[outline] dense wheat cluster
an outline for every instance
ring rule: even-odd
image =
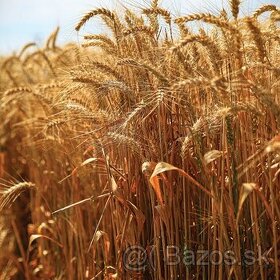
[[[279,279],[280,223],[280,136],[279,132],[280,112],[280,10],[274,5],[263,6],[247,17],[239,17],[239,1],[230,1],[231,11],[222,10],[219,14],[194,14],[175,18],[154,0],[148,8],[136,13],[130,9],[121,14],[102,8],[91,11],[76,24],[76,31],[85,38],[82,46],[70,44],[60,49],[56,43],[58,29],[52,33],[43,49],[32,43],[25,46],[17,54],[1,59],[0,96],[0,229],[0,279],[158,279]],[[143,269],[127,269],[124,257],[128,247],[138,245],[146,250],[148,258]],[[237,262],[229,264],[217,262],[218,253],[207,265],[199,265],[199,249],[223,254],[230,250]],[[107,27],[111,34],[83,34],[83,27],[94,18],[99,17]],[[186,264],[182,261],[168,266],[167,246],[177,246],[181,260],[194,251],[196,262]],[[248,265],[244,260],[249,251],[258,259]]]

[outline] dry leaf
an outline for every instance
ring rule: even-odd
[[[89,158],[86,160],[80,165],[81,167],[93,162],[97,161],[98,160],[100,159],[98,158]]]
[[[239,201],[239,205],[238,209],[237,220],[238,221],[240,216],[241,210],[244,203],[249,194],[255,189],[256,189],[256,184],[254,183],[243,183],[241,190]]]
[[[204,160],[206,164],[208,164],[215,160],[219,158],[223,155],[223,152],[221,151],[216,150],[212,150],[208,152],[204,155]]]
[[[36,239],[40,238],[44,238],[49,240],[53,242],[58,245],[58,246],[62,248],[63,247],[62,244],[61,244],[55,240],[45,235],[39,234],[33,234],[30,236],[29,243],[29,247],[28,245],[29,249],[31,245]]]
[[[156,194],[158,201],[162,204],[163,204],[163,200],[162,196],[159,181],[159,177],[157,176],[161,175],[161,173],[168,171],[177,171],[182,175],[188,179],[188,180],[199,188],[211,197],[213,197],[213,195],[198,182],[192,177],[183,170],[176,167],[170,164],[163,162],[159,162],[155,167],[155,168],[150,178],[150,182]]]

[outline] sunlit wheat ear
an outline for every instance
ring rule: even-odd
[[[21,94],[25,93],[32,92],[32,89],[28,87],[15,87],[17,88],[12,88],[4,92],[3,96],[6,97],[12,95],[16,93],[23,93]]]
[[[163,84],[167,85],[169,84],[169,80],[157,69],[155,68],[147,62],[145,61],[138,61],[131,59],[122,59],[117,62],[117,66],[121,66],[125,65],[135,67],[146,69],[159,79]]]
[[[124,20],[125,18],[125,22],[126,22],[128,27],[131,28],[135,27],[136,26],[143,26],[144,24],[144,19],[140,16],[136,15],[133,11],[129,10],[126,10]]]
[[[29,190],[34,189],[35,186],[36,185],[30,182],[21,182],[8,187],[6,186],[8,185],[1,184],[6,187],[0,191],[0,196],[1,194],[0,201],[0,211],[4,209],[5,207],[9,206],[25,191]]]
[[[99,48],[105,53],[108,55],[112,55],[117,56],[118,53],[117,53],[116,49],[111,48],[110,46],[104,43],[97,41],[90,41],[92,42],[87,42],[82,44],[83,49],[84,48],[88,48],[91,47]]]
[[[247,26],[251,36],[251,38],[255,44],[257,49],[258,56],[261,61],[261,62],[265,62],[266,55],[265,42],[263,39],[263,36],[260,28],[258,25],[257,21],[250,18],[246,18],[245,23],[246,21]]]
[[[170,12],[164,9],[160,8],[157,8],[153,9],[143,9],[143,14],[150,15],[152,14],[157,15],[161,15],[164,19],[167,24],[171,24],[171,16]]]
[[[234,33],[237,33],[237,29],[230,23],[220,18],[208,13],[202,13],[200,14],[196,14],[180,17],[175,19],[175,23],[179,25],[180,24],[182,24],[193,21],[202,21],[216,26],[222,29],[230,31]]]
[[[263,5],[254,12],[253,16],[256,18],[266,12],[270,12],[277,11],[277,7],[274,5]]]
[[[220,16],[223,20],[228,21],[228,15],[225,9],[222,9],[220,13]]]
[[[126,36],[131,35],[129,34],[142,33],[149,35],[153,38],[154,34],[154,29],[151,28],[147,26],[142,25],[144,26],[137,26],[123,31],[123,35]]]
[[[237,19],[239,12],[240,1],[241,2],[240,0],[231,0],[230,2],[232,15],[233,15],[235,19]]]
[[[89,34],[84,36],[84,39],[87,40],[87,43],[84,44],[89,44],[94,42],[96,43],[98,42],[104,44],[109,48],[113,50],[117,49],[117,47],[114,42],[114,41],[107,36],[102,34]],[[93,41],[88,41],[90,40],[95,40]]]
[[[79,31],[84,24],[91,18],[97,15],[102,15],[107,17],[114,21],[115,21],[115,14],[109,10],[103,8],[99,8],[99,9],[94,10],[86,14],[80,21],[76,26],[75,29],[77,31]]]

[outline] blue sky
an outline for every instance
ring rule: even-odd
[[[41,45],[51,32],[59,25],[61,28],[59,39],[60,43],[64,43],[70,41],[78,41],[80,36],[74,31],[75,25],[83,15],[85,13],[90,10],[99,7],[112,8],[122,11],[122,7],[137,8],[145,7],[149,6],[149,0],[0,0],[0,54],[7,54],[19,49],[24,44],[34,41]],[[228,7],[228,0],[160,0],[162,6],[168,8],[176,15],[209,11],[215,13],[219,11],[221,7]],[[264,4],[279,4],[280,0],[242,0],[241,14],[246,14],[251,11]],[[93,33],[99,33],[104,31],[104,27],[99,20],[93,20],[87,26],[85,31]]]

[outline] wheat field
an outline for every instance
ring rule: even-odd
[[[96,279],[262,279],[279,279],[280,237],[280,133],[280,8],[273,5],[262,6],[253,13],[244,17],[239,15],[240,0],[229,0],[231,10],[213,14],[209,13],[174,16],[153,0],[149,7],[136,12],[128,9],[122,13],[101,8],[90,11],[82,17],[74,29],[84,38],[82,44],[57,45],[58,27],[47,39],[44,48],[30,42],[15,54],[0,59],[0,279],[67,279],[71,280]],[[101,19],[109,31],[105,34],[84,33],[84,27],[95,17]]]

